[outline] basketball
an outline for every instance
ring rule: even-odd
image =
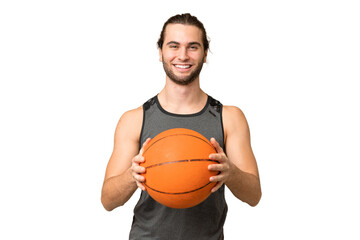
[[[212,145],[204,136],[197,132],[189,129],[181,128],[176,128],[162,132],[155,137],[145,146],[143,154],[146,161],[140,165],[146,168],[146,172],[142,174],[145,178],[144,186],[151,197],[158,202],[168,207],[175,208],[189,208],[197,205],[204,201],[211,193],[211,189],[217,184],[209,181],[210,177],[218,174],[220,172],[208,171],[208,165],[219,162],[209,159],[209,155],[217,152]]]

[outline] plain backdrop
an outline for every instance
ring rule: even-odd
[[[125,111],[138,107],[162,89],[165,79],[156,44],[163,24],[171,15],[188,12],[198,17],[204,24],[211,40],[209,56],[200,77],[203,90],[226,105],[235,105],[243,109],[250,126],[252,146],[259,165],[263,196],[259,205],[253,208],[238,200],[226,189],[229,211],[225,227],[225,239],[359,239],[359,207],[360,115],[359,111],[360,49],[360,10],[358,1],[338,0],[266,1],[262,0],[246,1],[99,1],[91,0],[35,1],[5,0],[0,2],[0,192],[1,239],[127,239],[132,220],[133,209],[139,197],[140,190],[123,206],[111,212],[104,210],[99,199],[106,166],[112,151],[115,127],[120,117]]]

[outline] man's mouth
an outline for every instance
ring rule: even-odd
[[[177,68],[184,69],[189,69],[192,65],[185,64],[179,65],[180,64],[175,64],[173,65]]]

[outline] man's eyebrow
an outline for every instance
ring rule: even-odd
[[[171,41],[169,42],[165,45],[169,45],[173,44],[180,45],[180,43],[175,41]]]
[[[186,45],[196,45],[200,46],[202,45],[198,42],[194,41],[195,42],[190,42]],[[180,45],[180,43],[175,41],[171,41],[166,44],[166,45],[177,44],[175,45]]]
[[[200,46],[202,45],[198,42],[191,42],[187,45],[196,45]]]

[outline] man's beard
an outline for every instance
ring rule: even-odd
[[[178,76],[173,73],[175,72],[172,71],[170,66],[164,61],[162,61],[164,70],[165,70],[166,74],[171,80],[177,84],[182,85],[188,85],[194,81],[199,75],[202,69],[203,63],[203,61],[191,72],[189,76],[181,77]]]

